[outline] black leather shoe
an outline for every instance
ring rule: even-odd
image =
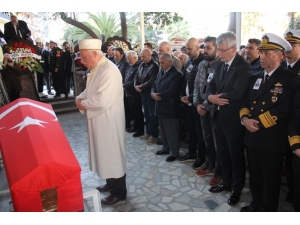
[[[101,204],[106,205],[111,205],[116,203],[120,201],[122,201],[122,200],[115,197],[111,195],[110,195],[105,198],[101,200]],[[124,198],[123,200],[125,200]]]
[[[172,156],[170,156],[166,158],[167,163],[168,162],[171,162],[177,159],[179,157],[177,156],[178,157]]]
[[[219,184],[219,185],[211,187],[209,190],[209,192],[213,193],[217,193],[225,191],[231,191],[231,187],[230,186],[226,186],[223,184]]]
[[[109,185],[105,184],[105,185],[100,186],[96,188],[99,192],[107,192],[111,190],[111,187]]]
[[[156,155],[160,155],[169,154],[169,152],[167,151],[162,150],[158,150],[156,153]]]
[[[68,94],[65,94],[65,99],[69,98],[68,97]]]
[[[231,192],[230,198],[228,199],[227,203],[232,206],[237,204],[240,200],[241,193],[239,192]]]
[[[131,136],[135,137],[139,137],[144,135],[144,133],[135,133]]]
[[[61,97],[60,93],[59,95],[55,94],[54,97],[55,98]]]
[[[250,205],[243,207],[240,209],[240,212],[259,212],[259,208],[255,208]]]

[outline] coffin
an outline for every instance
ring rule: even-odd
[[[79,165],[53,110],[51,105],[24,98],[20,98],[0,108],[0,150],[2,155],[8,183],[15,212],[34,212],[51,211],[66,212],[83,211],[84,207],[81,180],[80,175],[81,169]]]

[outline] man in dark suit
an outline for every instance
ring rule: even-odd
[[[138,56],[136,52],[132,50],[126,52],[126,58],[129,65],[128,65],[126,69],[124,82],[123,86],[128,102],[129,108],[134,120],[133,128],[134,132],[133,137],[139,137],[144,135],[144,115],[142,109],[142,103],[140,94],[137,91],[134,87],[134,79],[137,74],[138,68],[141,62],[138,60]]]
[[[114,46],[110,46],[107,48],[107,52],[106,57],[115,64],[116,63],[114,57],[114,51],[115,47]]]
[[[260,51],[257,49],[261,43],[262,42],[258,39],[252,38],[248,40],[248,43],[246,47],[245,46],[245,51],[246,59],[250,62],[252,69],[252,74],[255,75],[260,74],[263,70],[263,69],[260,64]]]
[[[183,72],[183,80],[181,97],[181,101],[185,107],[185,112],[186,118],[187,128],[189,135],[189,143],[188,152],[183,156],[179,158],[179,161],[182,162],[194,161],[193,166],[192,164],[193,169],[201,169],[206,160],[206,148],[201,125],[200,117],[195,106],[193,104],[193,96],[195,80],[199,65],[204,58],[204,56],[200,51],[198,40],[195,38],[190,38],[186,43],[186,51],[189,58],[184,67]]]
[[[122,83],[124,84],[126,69],[128,66],[129,65],[127,61],[126,62],[126,57],[124,51],[121,47],[116,47],[118,48],[114,48],[114,55],[115,63],[119,70],[122,76]],[[134,129],[131,128],[131,119],[132,117],[130,111],[127,97],[125,91],[124,92],[124,100],[125,118],[125,127],[126,131],[130,133],[134,133],[135,132]]]
[[[298,88],[295,98],[293,112],[293,118],[289,126],[288,132],[288,136],[291,149],[288,151],[287,158],[289,153],[291,153],[292,157],[291,162],[291,169],[290,167],[291,173],[289,175],[292,182],[290,184],[288,183],[289,192],[292,198],[295,212],[300,212],[300,191],[299,193],[300,187],[300,92]],[[287,179],[288,181],[288,177],[287,175]]]
[[[159,69],[159,67],[156,62],[152,59],[151,55],[151,51],[148,49],[143,49],[141,52],[141,63],[138,69],[136,77],[135,75],[134,86],[138,93],[139,92],[141,96],[144,113],[146,128],[146,134],[140,137],[141,140],[146,140],[146,144],[152,145],[157,142],[158,132],[158,119],[154,116],[155,108],[155,101],[151,96],[151,89],[156,79]]]
[[[247,89],[247,97],[244,105],[240,112],[241,122],[246,126],[245,142],[247,149],[249,164],[249,170],[250,176],[249,183],[251,194],[253,199],[249,205],[241,208],[241,212],[249,212],[262,210],[265,211],[277,211],[279,199],[281,179],[281,174],[284,156],[288,148],[287,130],[289,121],[292,114],[292,109],[295,91],[299,83],[298,77],[294,72],[284,69],[280,64],[283,57],[283,52],[291,50],[291,45],[281,37],[271,33],[266,33],[262,35],[262,42],[259,48],[260,51],[261,65],[265,70],[259,75],[253,76]]]
[[[48,92],[48,95],[54,95],[51,91],[51,85],[49,71],[49,43],[46,42],[45,45],[45,47],[42,52],[42,56],[44,60],[45,64],[44,62],[44,68],[43,66],[44,72],[44,77],[45,79]]]
[[[284,33],[284,38],[290,43],[292,47],[291,51],[285,52],[286,60],[283,64],[285,68],[291,70],[300,75],[300,30],[289,30]]]
[[[176,69],[173,65],[172,57],[167,53],[163,53],[159,59],[161,70],[158,74],[154,83],[151,90],[151,97],[156,101],[155,106],[155,114],[158,118],[161,132],[161,136],[163,147],[162,151],[171,154],[166,160],[168,163],[177,159],[179,155],[180,142],[179,133],[180,135],[179,127],[180,102],[180,92],[182,80],[182,76],[181,72]]]
[[[7,23],[4,24],[4,38],[7,43],[11,40],[14,39],[18,39],[22,38],[25,39],[29,39],[31,35],[31,31],[29,30],[26,22],[21,20],[18,20],[16,16],[14,15],[11,16],[11,21]]]
[[[55,93],[54,98],[61,97],[61,93],[63,93],[65,94],[65,98],[68,98],[68,92],[65,86],[65,83],[63,79],[63,67],[62,54],[63,54],[62,50],[58,47],[56,42],[52,40],[50,40],[50,49],[51,49],[49,57],[49,73],[52,77],[53,81],[53,86],[55,90],[56,94]]]
[[[214,125],[214,130],[216,138],[217,150],[217,155],[221,171],[221,175],[223,182],[216,186],[210,187],[209,192],[216,193],[224,191],[231,191],[230,197],[228,200],[228,205],[234,205],[238,203],[240,198],[241,192],[244,187],[245,181],[245,170],[244,147],[243,140],[245,128],[241,124],[239,116],[239,111],[245,99],[246,89],[248,86],[249,80],[252,74],[251,70],[251,66],[243,57],[236,53],[236,35],[232,32],[227,32],[220,35],[217,39],[217,50],[222,63],[216,68],[214,76],[208,86],[206,94],[208,102],[215,104]]]
[[[296,30],[290,29],[292,30],[287,30],[284,34],[284,38],[290,43],[292,47],[291,51],[285,52],[286,60],[281,64],[287,69],[293,71],[298,74],[300,75],[300,30]],[[293,175],[293,170],[292,166],[294,155],[292,151],[287,151],[286,156],[285,162],[287,170],[286,171],[286,177],[287,181],[288,191],[286,198],[286,201],[292,203],[294,202],[293,197],[293,193],[295,193],[293,190],[293,182],[294,184]],[[298,101],[298,97],[300,93],[299,89],[296,95],[296,97],[295,102],[296,108],[299,103]]]
[[[44,71],[43,73],[37,72],[37,82],[38,90],[38,94],[40,98],[48,98],[48,96],[43,93],[44,79]],[[42,42],[40,38],[36,38],[35,42],[41,56],[41,60],[39,60],[40,65],[43,67],[44,67],[45,61],[42,53],[43,51],[43,47]]]
[[[22,91],[22,87],[20,78],[22,71],[18,66],[17,63],[13,62],[9,54],[5,53],[7,54],[4,54],[4,59],[3,70],[1,70],[1,75],[2,73],[4,83],[5,83],[8,95],[11,102],[19,98],[20,98],[20,92]]]

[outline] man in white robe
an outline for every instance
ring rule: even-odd
[[[117,67],[111,61],[107,59],[101,51],[101,41],[97,39],[85,39],[79,41],[79,45],[81,61],[90,71],[87,76],[87,80],[86,89],[80,95],[76,97],[76,104],[80,111],[86,111],[88,123],[89,157],[90,169],[98,174],[101,178],[106,179],[107,184],[97,187],[97,191],[104,192],[110,191],[110,195],[100,201],[105,205],[110,205],[122,200],[125,200],[127,192],[125,179],[126,175],[126,160],[125,137],[125,117],[123,99],[122,77]]]

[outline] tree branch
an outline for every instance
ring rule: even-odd
[[[79,28],[83,30],[91,36],[92,38],[99,39],[99,37],[89,28],[80,22],[77,21],[67,16],[67,14],[63,12],[61,12],[59,13],[62,20],[67,23]]]

